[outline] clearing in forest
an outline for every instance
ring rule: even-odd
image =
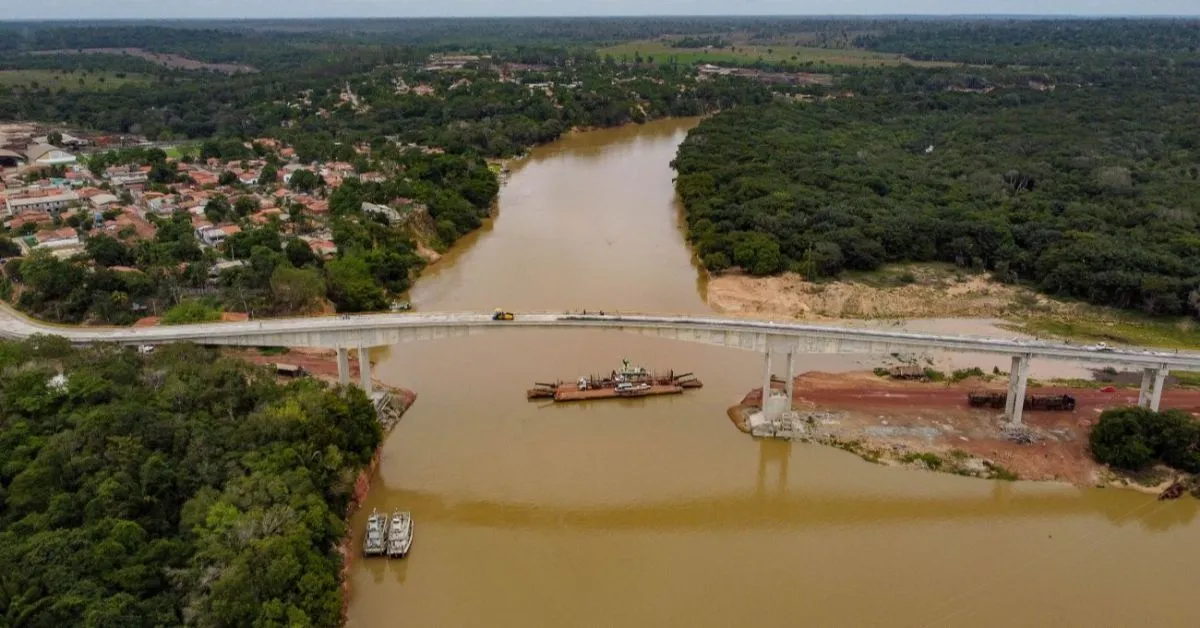
[[[156,64],[175,69],[192,70],[207,70],[231,74],[246,72],[258,72],[254,67],[240,64],[218,63],[209,63],[173,54],[152,52],[138,48],[86,48],[82,49],[62,49],[30,52],[29,54],[40,55],[93,54],[105,54],[135,56]]]
[[[140,85],[150,84],[151,76],[141,74],[118,72],[96,71],[87,72],[62,70],[23,69],[19,70],[0,70],[0,88],[22,87],[33,89],[47,88],[53,91],[61,89],[72,90],[97,90],[116,89],[129,84]]]
[[[736,42],[721,48],[674,48],[666,40],[640,40],[600,49],[598,53],[602,56],[611,55],[618,60],[633,62],[639,53],[647,62],[665,63],[672,59],[682,64],[711,63],[752,63],[759,60],[776,63],[789,63],[800,65],[810,63],[814,66],[887,66],[910,65],[924,67],[954,67],[958,63],[916,61],[897,54],[880,53],[856,48],[844,48],[840,49],[766,44],[745,44]]]

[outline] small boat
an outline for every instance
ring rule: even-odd
[[[388,529],[387,548],[387,554],[389,558],[404,558],[408,553],[413,540],[413,521],[409,512],[396,511],[392,515]]]
[[[621,382],[615,386],[614,391],[618,396],[639,396],[647,394],[651,389],[651,385],[644,383]]]
[[[367,522],[363,550],[364,556],[384,555],[386,542],[385,540],[386,530],[385,516],[373,510]]]

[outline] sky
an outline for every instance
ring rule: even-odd
[[[0,0],[0,20],[84,19],[273,18],[358,17],[563,16],[628,15],[959,15],[965,14],[1126,16],[1135,15],[1200,15],[1200,0],[781,0],[485,0],[187,0],[179,2],[160,0]]]

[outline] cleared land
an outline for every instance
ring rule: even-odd
[[[960,64],[945,62],[929,62],[912,60],[898,54],[887,54],[852,48],[845,49],[733,43],[734,51],[728,46],[720,49],[676,48],[661,40],[643,40],[625,43],[598,50],[600,55],[612,55],[616,58],[632,62],[638,53],[648,61],[651,56],[654,63],[664,63],[673,58],[679,63],[687,64],[723,62],[728,63],[752,63],[758,60],[802,64],[810,63],[814,66],[886,66],[909,65],[928,67],[953,67]]]
[[[68,49],[60,49],[44,51],[35,51],[28,54],[37,55],[97,54],[105,54],[135,56],[160,65],[174,69],[195,70],[206,70],[232,74],[244,72],[258,72],[254,67],[240,64],[208,63],[173,54],[151,52],[138,48],[87,48],[78,50]]]
[[[151,83],[151,77],[146,75],[110,72],[62,72],[55,70],[39,70],[28,69],[24,70],[0,70],[0,88],[23,87],[33,89],[48,88],[54,91],[61,89],[72,90],[94,90],[115,89],[127,85],[145,85]]]
[[[778,319],[831,320],[852,318],[891,319],[969,317],[1002,318],[1010,321],[1000,326],[1032,335],[1117,344],[1200,350],[1200,323],[1187,317],[1155,318],[1108,308],[1051,298],[1026,287],[996,282],[986,274],[965,272],[945,264],[904,264],[884,267],[871,273],[847,273],[842,281],[812,282],[793,272],[762,278],[731,272],[710,277],[706,291],[708,304],[721,313]]]

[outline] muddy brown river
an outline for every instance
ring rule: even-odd
[[[378,378],[417,391],[418,401],[387,439],[367,502],[352,521],[357,549],[364,520],[373,508],[412,510],[417,535],[407,560],[354,559],[348,617],[352,626],[488,627],[945,626],[1200,626],[1194,595],[1200,542],[1196,499],[1162,502],[1132,491],[1084,489],[1052,484],[994,482],[876,466],[841,451],[811,445],[756,441],[734,429],[724,410],[761,381],[759,354],[612,332],[502,330],[478,336],[402,344],[376,352]],[[694,119],[570,135],[517,163],[500,195],[498,217],[423,275],[410,296],[420,310],[540,310],[591,309],[704,313],[703,282],[681,233],[669,162]],[[572,405],[527,402],[523,392],[533,383],[611,370],[624,358],[657,369],[696,372],[706,386],[681,396]],[[870,358],[814,355],[798,361],[803,371],[870,368]]]

